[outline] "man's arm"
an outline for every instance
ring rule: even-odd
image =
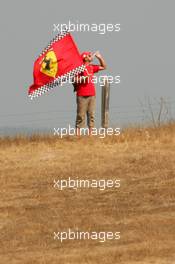
[[[98,60],[99,60],[100,64],[99,69],[101,70],[105,70],[107,67],[106,63],[102,56],[99,52],[95,52],[97,53],[95,55]]]

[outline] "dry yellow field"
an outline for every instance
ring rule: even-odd
[[[118,137],[114,136],[103,139],[93,137],[69,138],[60,139],[56,137],[36,136],[29,138],[22,137],[14,138],[0,138],[0,260],[0,264],[59,264],[95,264],[100,263],[111,264],[115,263],[128,264],[175,264],[175,125],[171,124],[160,128],[136,129],[127,129]],[[54,179],[68,179],[68,177],[75,179],[121,179],[121,188],[108,188],[103,191],[94,188],[73,190],[72,188],[62,191],[54,188]],[[62,242],[54,239],[54,232],[67,231],[69,227],[73,230],[104,232],[110,231],[114,232],[119,231],[121,236],[119,240],[108,240],[102,243],[97,240],[66,240]]]

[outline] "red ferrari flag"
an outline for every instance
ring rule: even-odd
[[[34,64],[33,76],[34,80],[34,84],[29,87],[28,94],[31,99],[32,99],[41,95],[58,85],[63,81],[65,81],[74,77],[85,70],[85,66],[74,41],[69,32],[66,30],[58,34],[41,53],[37,59]]]

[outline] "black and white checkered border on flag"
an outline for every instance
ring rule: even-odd
[[[58,41],[59,40],[60,40],[70,33],[68,29],[66,28],[63,30],[54,37],[49,43],[46,48],[45,47],[41,53],[40,53],[39,57],[43,55],[51,48],[52,44]]]
[[[31,99],[41,96],[43,94],[44,94],[52,89],[56,86],[60,85],[63,82],[67,82],[65,81],[70,80],[72,79],[80,73],[84,71],[86,67],[83,63],[82,65],[74,69],[63,75],[58,77],[53,81],[42,86],[33,92],[28,95],[30,98]]]

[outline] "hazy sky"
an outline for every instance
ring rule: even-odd
[[[27,91],[33,80],[33,64],[39,53],[55,35],[53,24],[69,23],[69,19],[72,23],[105,24],[121,24],[121,32],[106,32],[106,34],[99,34],[99,32],[72,32],[74,39],[80,51],[89,50],[93,51],[98,50],[102,53],[107,63],[107,70],[99,74],[121,75],[121,85],[111,85],[111,94],[110,107],[111,125],[117,125],[127,122],[140,121],[145,118],[140,102],[146,104],[146,97],[150,97],[156,112],[158,106],[157,101],[161,96],[168,102],[173,116],[175,116],[175,90],[174,86],[175,52],[175,38],[174,34],[175,20],[174,12],[175,4],[174,0],[151,0],[91,1],[87,1],[31,0],[17,0],[13,1],[7,0],[0,0],[1,54],[0,72],[1,80],[0,115],[0,127],[6,126],[11,127],[46,127],[50,128],[67,126],[69,124],[74,125],[76,109],[75,98],[72,85],[57,87],[46,95],[32,101],[27,96]],[[97,125],[100,125],[100,111],[101,87],[97,84]]]

